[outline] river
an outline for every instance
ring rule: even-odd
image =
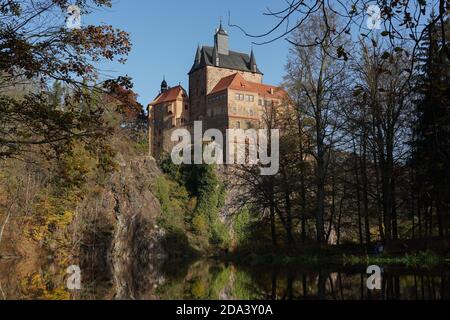
[[[366,284],[368,276],[364,266],[357,267],[339,266],[307,266],[273,267],[239,266],[234,264],[208,260],[201,260],[190,263],[177,263],[165,264],[140,270],[128,270],[125,277],[122,269],[120,282],[107,266],[85,267],[81,269],[81,290],[67,290],[68,275],[65,269],[50,263],[38,266],[32,262],[20,260],[2,260],[0,264],[0,299],[82,299],[86,300],[101,299],[166,299],[171,300],[187,299],[242,300],[255,299],[279,300],[286,299],[317,300],[323,299],[332,300],[437,300],[450,299],[450,271],[448,266],[439,266],[428,269],[417,269],[389,266],[382,267],[382,290],[368,290]],[[118,289],[118,283],[123,287]]]

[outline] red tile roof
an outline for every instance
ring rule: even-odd
[[[287,92],[281,88],[274,86],[252,82],[245,80],[240,73],[235,73],[235,74],[222,78],[218,83],[213,89],[210,94],[218,93],[227,89],[237,90],[240,91],[257,93],[259,95],[263,97],[280,99],[284,98],[287,94]]]
[[[166,91],[162,93],[158,96],[155,99],[151,104],[152,105],[156,105],[162,103],[176,101],[180,94],[186,91],[179,85],[172,88],[170,88]]]

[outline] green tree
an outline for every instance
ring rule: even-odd
[[[96,26],[92,25],[83,26],[79,29],[69,29],[65,27],[66,10],[70,3],[66,0],[22,1],[1,0],[0,6],[0,158],[20,156],[35,146],[47,146],[59,153],[69,141],[74,139],[94,142],[108,134],[103,121],[104,106],[95,103],[93,93],[100,95],[111,90],[118,84],[129,86],[129,79],[122,77],[114,80],[110,79],[103,81],[99,86],[98,73],[94,65],[103,59],[112,60],[117,58],[121,61],[127,55],[131,48],[128,34],[107,25]],[[107,0],[77,1],[83,15],[89,14],[93,10],[93,6],[111,6],[111,1]],[[71,91],[70,99],[64,101],[64,108],[61,108],[61,84]],[[55,94],[50,100],[46,94],[47,88],[55,79]],[[90,108],[80,108],[81,104]]]
[[[425,211],[431,220],[434,212],[437,218],[438,234],[442,237],[448,235],[448,217],[450,209],[450,203],[449,199],[450,189],[450,105],[450,61],[445,54],[440,34],[442,29],[450,30],[448,20],[443,29],[440,24],[431,24],[421,50],[421,66],[417,85],[420,97],[416,103],[416,110],[418,117],[415,127],[415,137],[413,145],[413,166],[415,170],[415,189],[417,193],[418,214]],[[433,232],[431,223],[425,229],[426,235],[431,236]],[[422,220],[419,215],[419,236],[423,236],[422,231]]]

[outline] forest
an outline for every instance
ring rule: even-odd
[[[160,269],[172,280],[161,285],[162,297],[216,298],[229,295],[244,298],[278,298],[277,288],[257,291],[254,287],[259,282],[228,265],[217,267],[216,263],[231,263],[246,269],[254,265],[305,265],[320,270],[318,296],[326,296],[326,279],[320,267],[325,263],[352,265],[381,264],[420,267],[440,266],[449,262],[450,196],[450,27],[449,1],[375,1],[381,9],[381,31],[365,27],[365,2],[289,1],[282,3],[286,9],[264,13],[276,23],[261,34],[250,34],[230,18],[228,22],[258,46],[277,41],[289,41],[282,86],[289,94],[281,104],[266,106],[262,125],[269,129],[280,128],[280,170],[276,175],[260,176],[261,164],[226,167],[207,165],[174,165],[168,155],[156,160],[148,156],[147,114],[127,75],[104,79],[98,64],[115,61],[124,64],[132,48],[131,35],[105,23],[67,30],[63,14],[70,0],[0,0],[0,295],[7,296],[2,289],[2,273],[14,258],[33,261],[16,270],[19,281],[7,286],[14,297],[19,290],[22,298],[67,299],[74,296],[62,284],[67,266],[77,264],[88,273],[85,277],[94,283],[108,280],[75,294],[75,298],[150,298],[145,288],[152,286]],[[84,15],[113,6],[110,0],[76,1]],[[215,259],[204,266],[196,264],[173,270],[174,261],[194,262],[198,259]],[[447,275],[442,276],[442,297],[449,296]],[[294,279],[288,277],[287,289],[292,296]],[[308,281],[316,282],[316,275],[303,278],[303,290]],[[271,278],[256,274],[263,287]],[[225,280],[232,276],[237,287],[229,288]],[[189,281],[176,282],[184,271]],[[130,285],[128,271],[136,280]],[[111,293],[111,281],[117,290]]]
[[[241,203],[251,209],[250,218],[267,224],[273,247],[281,245],[287,248],[303,243],[334,244],[356,243],[373,253],[373,244],[393,245],[393,249],[400,252],[409,248],[426,249],[423,239],[433,239],[439,247],[448,239],[449,189],[449,72],[448,46],[443,48],[442,33],[449,30],[448,20],[441,26],[439,22],[430,24],[413,57],[409,52],[413,50],[406,46],[392,48],[388,33],[373,37],[362,37],[355,43],[345,32],[332,38],[326,33],[342,29],[338,16],[330,12],[325,25],[321,11],[297,28],[290,36],[291,48],[286,66],[284,84],[289,93],[289,101],[265,111],[265,125],[270,128],[282,128],[280,147],[280,172],[277,176],[264,177],[259,175],[257,167],[243,167],[237,170],[241,179],[240,186],[248,191],[240,195]],[[296,45],[312,43],[318,39],[325,39],[321,46]],[[337,56],[333,56],[333,47],[338,47]]]

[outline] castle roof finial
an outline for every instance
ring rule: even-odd
[[[222,23],[222,16],[220,16],[220,20],[219,27],[217,30],[217,33],[220,34],[224,35],[228,35],[226,31],[224,29]]]
[[[161,93],[166,91],[168,89],[168,85],[165,79],[165,74],[163,77],[163,80],[161,84]]]

